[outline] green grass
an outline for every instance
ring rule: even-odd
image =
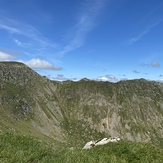
[[[122,142],[118,143],[110,143],[106,145],[94,147],[94,148],[87,150],[69,150],[63,151],[60,155],[60,159],[62,162],[71,163],[77,163],[75,162],[82,163],[86,162],[89,163],[162,163],[163,161],[163,151],[162,151],[154,146],[150,145],[151,144],[137,143],[125,142]]]
[[[65,134],[67,134],[66,141],[67,147],[83,148],[82,147],[86,144],[85,143],[91,140],[98,140],[104,137],[105,137],[109,136],[104,133],[98,132],[95,130],[90,128],[90,127],[85,121],[85,123],[81,121],[72,121],[70,122],[66,121],[62,123],[62,127],[65,129]]]
[[[37,140],[30,137],[23,136],[12,134],[6,133],[8,134],[0,134],[0,162],[3,163],[163,163],[163,151],[160,149],[150,144],[142,143],[126,142],[110,143],[106,145],[94,147],[94,148],[86,150],[78,149],[67,149],[60,151],[55,151],[51,145]]]
[[[52,149],[53,148],[46,147],[48,146],[44,143],[40,141],[32,139],[31,137],[21,136],[10,134],[4,134],[0,135],[0,162],[3,163],[29,163],[50,162],[54,160],[54,153]]]

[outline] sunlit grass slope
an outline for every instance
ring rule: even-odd
[[[34,139],[30,137],[14,135],[12,134],[0,134],[0,162],[3,163],[163,163],[163,151],[160,149],[150,144],[142,143],[125,142],[111,143],[102,146],[98,146],[88,150],[78,149],[67,149],[60,151],[55,151],[52,146],[40,141]]]

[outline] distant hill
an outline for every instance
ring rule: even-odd
[[[87,141],[99,139],[105,137],[115,136],[119,137],[123,140],[127,140],[137,142],[150,142],[163,148],[163,83],[144,80],[145,79],[121,81],[117,83],[94,81],[86,79],[76,82],[71,81],[59,82],[52,81],[46,78],[41,76],[25,65],[17,62],[0,62],[0,132],[7,132],[16,133],[24,135],[29,135],[42,140],[56,143],[56,148],[60,147],[60,144],[65,147],[82,147]]]

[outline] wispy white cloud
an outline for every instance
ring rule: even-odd
[[[149,29],[145,29],[143,32],[138,35],[134,37],[129,40],[129,44],[132,44],[140,40],[143,36],[149,32]]]
[[[63,74],[59,74],[56,76],[48,75],[47,77],[52,80],[59,81],[60,81],[60,82],[69,80],[73,81],[77,81],[80,79],[76,78],[66,78]]]
[[[3,29],[9,31],[7,32],[13,33],[22,34],[21,31],[13,27],[7,26],[9,25],[1,24],[0,25],[0,29]]]
[[[151,65],[146,63],[142,63],[140,64],[138,65],[142,67],[147,67]]]
[[[5,53],[1,51],[0,52],[0,61],[10,61],[14,59],[15,57],[9,54]]]
[[[159,80],[157,81],[163,83],[163,78]]]
[[[160,67],[160,66],[159,62],[155,61],[154,60],[151,64],[151,66],[156,68]]]
[[[65,77],[64,76],[63,74],[59,74],[55,77],[51,77],[50,75],[50,79],[58,81],[62,81],[71,80]]]
[[[105,81],[114,82],[118,82],[120,80],[113,75],[105,75],[107,76],[102,76],[97,78],[98,81]]]
[[[19,61],[25,64],[31,68],[37,69],[48,70],[62,70],[62,68],[57,66],[55,66],[49,62],[45,60],[42,60],[38,58],[34,59],[32,59],[28,61]]]
[[[151,28],[153,28],[159,24],[163,21],[163,19],[162,19],[158,21],[157,21],[151,25],[149,26],[143,31],[136,36],[132,37],[134,38],[129,39],[128,43],[129,41],[129,44],[132,44],[138,41],[148,33],[151,32],[149,31],[153,29]]]
[[[6,49],[4,50],[5,49],[1,50],[0,48],[0,61],[14,61],[21,62],[25,64],[29,67],[34,69],[49,70],[61,70],[64,68],[57,66],[55,66],[49,62],[45,60],[40,60],[42,59],[36,58],[36,59],[34,58],[30,60],[26,61],[21,60],[17,60],[15,56],[11,54],[14,54],[12,53],[17,54],[17,52],[11,51]],[[8,54],[7,52],[8,50]]]
[[[20,46],[22,44],[19,40],[15,39],[14,38],[15,43]]]
[[[137,74],[141,73],[137,71],[138,70],[133,70],[133,73]]]
[[[21,44],[24,45],[29,45],[33,46],[33,47],[37,45],[40,48],[46,48],[50,47],[53,48],[57,48],[58,46],[59,45],[55,42],[53,42],[48,39],[43,35],[34,27],[28,24],[23,24],[14,20],[4,17],[0,16],[0,29],[3,30],[4,30],[11,34],[14,39],[13,39],[19,46],[18,42],[20,43],[21,41],[17,39],[16,40],[17,35],[22,36],[26,38],[27,43]]]
[[[148,67],[159,68],[160,67],[160,63],[157,61],[152,61],[150,64],[146,63],[141,63],[140,66],[143,67]]]
[[[96,18],[99,14],[102,9],[106,6],[107,2],[109,2],[109,0],[85,0],[81,8],[81,13],[75,26],[74,32],[74,36],[73,37],[70,41],[63,49],[60,53],[60,54],[64,54],[68,52],[72,51],[80,47],[84,44],[86,38],[89,32],[95,27],[96,23]]]

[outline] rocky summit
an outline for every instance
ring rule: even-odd
[[[156,82],[143,79],[121,81],[116,83],[103,82],[84,79],[77,82],[69,81],[59,82],[50,80],[47,78],[41,76],[24,64],[16,62],[0,62],[0,132],[12,132],[30,136],[55,143],[56,147],[61,144],[64,146],[73,147],[83,147],[85,143],[91,140],[97,140],[106,137],[118,137],[122,140],[127,140],[137,142],[150,142],[163,148],[163,83]]]

